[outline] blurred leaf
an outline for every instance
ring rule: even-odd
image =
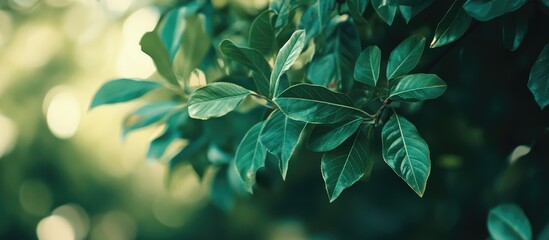
[[[296,149],[299,140],[304,133],[306,123],[290,119],[280,111],[276,110],[269,115],[261,132],[260,138],[261,142],[269,152],[278,158],[279,162],[279,166],[283,179],[285,179],[287,174],[289,161]]]
[[[268,96],[274,97],[278,95],[278,87],[280,78],[295,62],[301,53],[304,45],[305,35],[306,35],[304,30],[296,30],[292,35],[290,39],[282,47],[279,51],[277,56],[275,62],[270,78],[270,95]]]
[[[354,133],[355,133],[360,126],[363,121],[363,118],[355,118],[347,122],[337,125],[328,125],[324,126],[320,125],[316,126],[309,138],[308,149],[317,152],[324,152],[332,150],[338,147]]]
[[[317,59],[313,59],[310,64],[308,70],[307,75],[310,81],[315,84],[327,87],[329,87],[332,82],[335,78],[337,70],[335,66],[337,65],[337,58],[335,54],[329,54]]]
[[[521,208],[513,204],[502,204],[490,210],[488,217],[488,229],[490,233],[491,237],[497,240],[512,240],[510,239],[531,240],[532,238],[532,232],[529,220],[528,220]]]
[[[163,86],[160,83],[151,81],[141,81],[129,79],[117,79],[109,81],[102,85],[93,98],[89,108],[90,110],[96,107],[101,105],[118,103],[130,101],[138,98],[153,90]]]
[[[417,131],[416,127],[409,121],[395,113],[384,125],[381,133],[382,143],[382,154],[385,161],[395,172],[399,176],[421,197],[424,193],[430,172],[431,165],[429,153],[429,149],[427,144]]]
[[[381,57],[381,50],[376,46],[369,46],[361,52],[359,57],[355,64],[354,75],[355,79],[371,86],[376,86],[379,76]]]
[[[179,130],[179,126],[184,123],[188,120],[188,113],[185,108],[185,110],[175,113],[168,117],[166,121],[166,126],[164,132],[153,140],[150,144],[147,153],[147,160],[157,160],[161,158],[164,154],[166,150],[174,140],[181,138],[181,134]]]
[[[384,21],[389,25],[392,25],[394,18],[396,14],[397,6],[395,5],[388,5],[385,0],[371,0],[372,5],[375,10],[380,17]]]
[[[438,24],[435,33],[435,35],[430,45],[431,48],[434,48],[446,45],[455,41],[459,39],[466,32],[470,25],[472,18],[467,14],[465,12],[463,8],[463,4],[466,0],[458,0],[453,3],[448,11],[443,18]]]
[[[176,86],[179,85],[176,77],[172,69],[172,65],[170,59],[168,51],[163,47],[163,44],[160,38],[156,32],[148,32],[143,35],[140,41],[141,48],[142,52],[146,53],[153,61],[157,69],[158,73],[166,79],[170,83]]]
[[[195,139],[190,139],[186,145],[178,152],[174,155],[173,155],[169,161],[169,168],[170,172],[177,168],[179,165],[190,160],[205,147],[209,139],[206,135],[203,135]],[[165,147],[164,150],[165,152]]]
[[[335,123],[343,121],[350,116],[365,115],[362,111],[353,107],[352,102],[347,95],[334,92],[324,87],[307,84],[297,84],[289,88],[274,99],[282,112],[292,119],[309,123],[324,124]]]
[[[345,189],[349,187],[359,180],[364,174],[367,168],[367,161],[371,161],[370,157],[369,140],[366,135],[359,129],[356,133],[339,147],[331,151],[324,154],[321,161],[321,165],[322,175],[325,181],[326,188],[330,201],[333,202],[341,193]]]
[[[349,12],[353,19],[358,23],[364,24],[366,23],[366,19],[362,15],[366,9],[368,5],[369,1],[367,0],[346,0],[347,4],[349,8]]]
[[[527,16],[520,14],[514,14],[511,16],[509,16],[504,19],[503,24],[502,30],[503,40],[504,46],[511,51],[515,51],[519,47],[523,40],[527,32],[528,28],[528,21]]]
[[[210,190],[210,198],[213,204],[220,208],[225,212],[229,212],[233,209],[234,199],[234,194],[231,188],[229,180],[228,171],[229,171],[227,167],[223,167],[216,172],[214,177],[212,183]]]
[[[386,73],[388,79],[393,79],[403,75],[409,72],[416,67],[422,55],[423,51],[425,47],[426,38],[420,35],[414,35],[409,37],[402,42],[391,52],[388,63]]]
[[[522,6],[528,0],[489,0],[491,1],[483,0],[467,0],[463,7],[468,14],[476,19],[480,21],[488,21],[492,19],[500,16],[507,13],[512,12],[516,10]]]
[[[430,5],[432,4],[433,0],[415,0],[414,2],[408,5],[401,5],[400,4],[399,9],[402,15],[406,22],[407,23],[409,23],[412,18],[414,17]]]
[[[182,78],[183,84],[184,87],[188,86],[188,82],[190,75],[194,69],[198,67],[208,52],[211,46],[210,43],[210,37],[204,28],[204,21],[201,15],[195,15],[185,18],[185,29],[181,41],[181,45],[174,60],[173,69],[174,73],[180,78]]]
[[[290,13],[297,7],[296,0],[271,0],[270,3],[269,9],[274,11],[278,16],[275,22],[275,30],[277,35],[280,34],[281,30],[286,26],[290,19]]]
[[[542,109],[549,105],[549,43],[548,41],[538,57],[531,70],[528,83],[528,87],[534,96],[535,100]]]
[[[340,89],[345,92],[349,92],[351,89],[354,81],[353,74],[355,63],[359,55],[361,47],[360,46],[360,41],[357,30],[354,23],[349,20],[337,24],[334,34],[328,42],[326,48],[333,49],[333,53],[336,58],[336,78],[340,83]]]
[[[389,98],[397,101],[402,100],[415,101],[432,99],[436,98],[442,95],[445,91],[447,87],[446,83],[435,74],[411,74],[393,80],[389,82]]]
[[[176,110],[179,105],[177,102],[171,101],[163,101],[161,102],[154,102],[146,104],[138,108],[126,116],[123,122],[122,131],[122,137],[126,137],[129,132],[145,127],[149,126],[161,120],[167,116],[173,111]]]
[[[196,14],[204,4],[204,2],[197,1],[193,1],[183,6],[170,10],[165,16],[158,26],[158,32],[163,43],[169,54],[170,63],[173,63],[175,56],[181,45],[182,38],[186,23],[185,19],[189,16]]]
[[[213,164],[227,164],[232,161],[233,157],[234,157],[232,153],[228,152],[221,148],[218,144],[214,143],[210,143],[207,150],[207,156],[209,161]]]
[[[261,143],[259,138],[261,130],[263,126],[263,122],[259,122],[251,128],[249,130],[244,137],[240,143],[236,152],[235,159],[235,164],[239,174],[248,192],[253,193],[252,186],[255,181],[255,175],[258,169],[262,168],[265,164],[265,161],[267,153],[266,149]]]
[[[268,96],[269,92],[269,79],[271,75],[271,68],[269,64],[261,54],[257,50],[243,47],[239,47],[235,45],[232,41],[228,40],[223,40],[220,45],[220,49],[223,54],[229,58],[246,66],[250,68],[253,72],[253,79],[259,93],[264,96]]]
[[[258,50],[259,52],[265,56],[269,56],[273,51],[275,47],[276,43],[275,31],[274,26],[277,17],[273,10],[266,10],[259,15],[252,23],[249,36],[249,46],[254,49]]]
[[[204,120],[216,117],[220,117],[234,110],[244,98],[253,92],[235,84],[223,82],[217,82],[209,84],[194,91],[191,95],[189,101],[189,113],[192,118]]]
[[[305,41],[307,43],[312,39],[324,31],[330,21],[330,16],[335,6],[336,1],[330,0],[316,0],[316,2],[305,11],[301,17],[299,27],[306,29],[307,35]]]

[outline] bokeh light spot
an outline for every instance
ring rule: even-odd
[[[74,232],[74,239],[78,240],[83,239],[87,236],[89,230],[90,222],[89,217],[87,213],[83,208],[78,205],[74,204],[67,204],[59,207],[55,209],[51,214],[54,215],[60,216],[67,220],[70,224]]]
[[[52,205],[52,195],[50,190],[48,186],[41,181],[31,180],[27,180],[21,184],[19,192],[19,197],[20,203],[23,209],[28,213],[37,216],[42,216],[46,215],[49,211]]]
[[[67,91],[61,91],[52,96],[50,103],[44,103],[48,105],[46,116],[48,126],[53,135],[59,138],[64,139],[72,137],[77,131],[80,120],[81,115],[81,111],[78,100],[76,98],[73,94]],[[49,91],[59,91],[57,88],[55,88]],[[46,99],[47,100],[49,94],[48,92]]]
[[[0,114],[0,128],[2,132],[0,134],[0,158],[11,151],[13,149],[17,135],[17,129],[15,124],[8,118]]]
[[[75,238],[74,230],[68,220],[58,215],[53,215],[45,218],[40,221],[37,226],[37,235],[39,240],[74,240]]]

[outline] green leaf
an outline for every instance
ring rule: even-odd
[[[349,187],[359,180],[363,176],[367,169],[368,161],[371,161],[370,157],[369,142],[366,134],[365,134],[359,129],[355,134],[339,147],[332,151],[328,152],[322,157],[321,164],[322,175],[325,181],[326,188],[330,201],[333,202],[341,193],[345,189]]]
[[[347,95],[334,92],[324,87],[307,84],[297,84],[289,88],[283,92],[274,100],[282,112],[292,119],[309,123],[322,124],[329,124],[344,121],[347,117],[352,116],[367,115],[362,110],[352,107],[352,101]]]
[[[533,66],[529,76],[528,87],[532,93],[535,99],[538,104],[542,109],[549,105],[549,43],[548,41]]]
[[[287,173],[289,161],[295,151],[300,138],[302,138],[304,133],[306,123],[294,120],[289,118],[280,111],[276,109],[267,119],[260,135],[260,139],[262,143],[268,151],[279,159],[279,166],[283,179],[285,179]]]
[[[262,168],[265,164],[265,161],[267,152],[265,147],[261,143],[259,138],[261,130],[263,126],[263,122],[260,122],[251,127],[240,143],[236,152],[235,159],[235,165],[240,176],[248,192],[253,193],[252,186],[255,180],[255,175],[258,169]]]
[[[413,74],[411,75],[407,75],[393,80],[389,82],[389,98],[399,101],[400,100],[416,101],[432,99],[436,98],[442,95],[445,91],[447,87],[446,83],[435,74]]]
[[[379,78],[380,65],[381,59],[381,50],[376,46],[369,46],[361,52],[355,65],[354,74],[355,79],[366,84],[370,85],[375,87]]]
[[[170,83],[176,86],[178,86],[177,78],[173,72],[169,54],[156,32],[146,32],[142,37],[140,41],[141,48],[142,52],[146,53],[153,61],[157,69],[158,73],[166,79]]]
[[[305,29],[307,33],[305,40],[305,42],[309,42],[313,38],[323,32],[327,27],[330,21],[331,17],[331,13],[335,6],[335,1],[329,0],[316,0],[316,2],[305,11],[300,19],[299,27]]]
[[[162,86],[160,83],[151,81],[141,81],[129,79],[117,79],[109,81],[102,85],[93,98],[89,108],[90,110],[98,106],[106,104],[112,104],[130,101],[138,98],[153,90],[154,90]]]
[[[310,81],[315,84],[327,87],[329,87],[331,83],[335,80],[336,72],[337,70],[335,66],[337,65],[337,58],[335,54],[329,54],[316,59],[315,59],[310,63],[309,68],[307,74]]]
[[[416,66],[420,59],[422,54],[425,47],[426,38],[420,35],[414,35],[409,37],[402,42],[391,52],[388,63],[386,73],[387,79],[391,79],[396,78],[405,74],[412,70]]]
[[[226,168],[228,167],[223,167],[216,172],[212,181],[210,189],[210,199],[213,204],[220,208],[224,211],[228,213],[233,209],[234,201],[234,193],[231,188],[228,173],[231,169]]]
[[[467,0],[463,7],[468,14],[474,18],[480,21],[488,21],[492,19],[500,16],[507,13],[515,11],[528,1],[526,0],[471,0]]]
[[[181,45],[181,42],[185,28],[185,18],[192,15],[196,14],[203,6],[205,2],[190,2],[183,6],[170,10],[165,16],[159,24],[157,30],[164,45],[169,54],[170,59],[170,63],[173,63],[175,56]]]
[[[402,15],[406,22],[407,23],[409,23],[412,18],[414,17],[430,5],[434,1],[432,0],[417,0],[412,3],[408,5],[401,5],[400,4],[399,9]]]
[[[399,176],[421,197],[424,193],[430,172],[431,165],[429,153],[429,149],[427,144],[417,131],[416,127],[409,121],[395,113],[387,122],[382,129],[382,154],[385,161],[395,172]]]
[[[253,72],[253,79],[258,91],[261,95],[268,96],[269,92],[269,79],[271,75],[271,68],[269,64],[261,54],[257,50],[249,48],[241,47],[236,46],[232,41],[228,40],[223,40],[220,45],[220,49],[223,54],[229,58],[250,68]]]
[[[147,160],[151,161],[160,159],[164,154],[167,148],[177,139],[181,138],[181,133],[179,130],[179,126],[186,122],[188,118],[187,112],[184,110],[170,115],[166,121],[166,127],[163,133],[157,137],[150,143],[149,148],[147,152]]]
[[[466,32],[470,25],[472,18],[465,12],[463,8],[463,4],[466,0],[458,0],[453,3],[441,21],[439,22],[435,31],[435,35],[430,45],[431,48],[434,48],[446,45],[455,41],[459,39]]]
[[[531,240],[532,238],[532,232],[530,223],[528,219],[525,215],[521,208],[513,204],[502,204],[490,210],[487,223],[489,232],[491,236],[495,239],[500,240],[512,240],[510,239]]]
[[[240,103],[243,99],[252,93],[251,91],[232,83],[220,82],[216,83],[212,83],[198,89],[191,94],[189,101],[189,113],[192,118],[204,120],[216,117],[220,117],[234,110]]]
[[[297,6],[296,1],[294,0],[271,0],[270,3],[269,9],[274,11],[278,16],[275,22],[275,26],[276,34],[278,35],[284,28],[288,23],[290,20],[290,14]]]
[[[305,35],[306,35],[304,30],[296,30],[290,38],[279,51],[275,61],[274,67],[270,77],[270,94],[269,96],[273,97],[277,96],[278,92],[279,79],[295,62],[301,53],[304,46],[305,40]]]
[[[367,22],[365,18],[364,19],[363,14],[366,9],[368,5],[369,0],[346,0],[349,10],[349,12],[353,19],[358,23],[364,24]]]
[[[515,51],[519,47],[523,40],[525,36],[528,29],[528,21],[527,16],[517,14],[513,14],[513,16],[506,17],[503,22],[502,33],[504,46],[511,51]]]
[[[259,15],[252,23],[249,36],[249,46],[254,49],[258,50],[262,55],[269,56],[273,51],[276,43],[275,30],[276,15],[273,10],[266,10]]]
[[[395,15],[396,15],[397,7],[396,5],[390,5],[386,3],[386,0],[371,0],[372,5],[377,13],[381,18],[384,21],[389,25],[392,25]]]
[[[163,119],[167,116],[179,106],[178,102],[170,101],[165,101],[161,102],[155,102],[143,105],[132,112],[126,116],[123,122],[122,131],[122,137],[125,137],[129,133],[135,130],[145,127],[149,126]]]
[[[320,125],[316,126],[309,138],[308,149],[317,152],[324,152],[332,150],[338,147],[354,133],[355,133],[360,126],[363,121],[363,118],[355,118],[350,121],[342,124],[336,125],[328,125],[324,126]]]

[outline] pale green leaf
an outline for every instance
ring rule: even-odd
[[[253,92],[235,84],[223,82],[219,82],[217,83],[212,83],[198,89],[191,94],[189,101],[189,113],[192,118],[204,120],[216,117],[220,117],[234,110],[244,98]]]
[[[255,175],[258,169],[264,167],[267,152],[265,147],[261,144],[260,139],[260,133],[263,126],[263,122],[259,122],[252,127],[248,131],[240,143],[237,149],[235,157],[235,165],[240,176],[248,192],[253,192],[252,187],[255,181]]]
[[[542,109],[549,105],[549,41],[543,49],[537,59],[530,72],[528,84],[528,88],[532,93],[535,99],[538,104]]]
[[[351,15],[356,22],[364,24],[366,23],[366,19],[362,16],[367,7],[369,2],[368,0],[348,0],[346,1],[348,6],[350,15]]]
[[[164,101],[160,102],[155,102],[144,105],[138,108],[134,111],[127,115],[123,121],[122,130],[122,137],[125,137],[128,133],[138,129],[146,127],[158,122],[168,116],[172,111],[176,110],[179,105],[177,102],[171,101]]]
[[[112,104],[130,101],[138,98],[153,90],[163,87],[160,83],[151,81],[141,81],[129,79],[115,79],[107,82],[101,86],[99,90],[95,94],[92,100],[89,108],[90,110],[98,106],[108,104]]]
[[[446,83],[435,74],[413,74],[411,75],[407,75],[393,80],[389,82],[389,98],[396,100],[402,100],[415,101],[433,99],[438,97],[442,95],[445,91],[447,87]]]
[[[299,141],[304,135],[306,123],[294,120],[289,118],[279,110],[276,110],[269,116],[261,133],[260,140],[269,152],[278,158],[279,162],[279,166],[283,179],[285,179],[288,169],[288,163],[295,151]]]
[[[386,0],[371,0],[372,5],[375,10],[382,20],[386,22],[388,25],[392,25],[395,15],[396,15],[397,7],[396,5],[390,5],[386,3]]]
[[[355,118],[347,122],[337,125],[328,125],[324,126],[320,125],[316,126],[311,135],[309,139],[308,148],[309,149],[316,152],[324,152],[332,150],[338,147],[354,133],[355,133],[360,126],[363,121],[363,118]]]
[[[306,35],[304,30],[296,30],[290,38],[279,51],[277,56],[275,62],[270,78],[270,96],[273,97],[277,96],[278,92],[279,79],[295,62],[301,53],[304,46],[305,40],[305,35]]]
[[[361,52],[357,61],[356,62],[354,72],[354,76],[356,80],[375,87],[379,78],[380,67],[381,57],[381,50],[376,46],[369,46]]]
[[[463,4],[466,0],[456,0],[451,6],[443,18],[438,24],[435,33],[434,37],[430,45],[431,48],[434,48],[446,45],[455,41],[459,39],[466,32],[470,25],[472,18],[465,12],[463,8]]]
[[[487,223],[489,232],[491,236],[496,240],[532,240],[532,232],[530,223],[528,219],[524,213],[521,208],[513,204],[502,204],[490,210]]]
[[[401,177],[419,196],[423,196],[428,178],[430,173],[431,165],[428,145],[418,132],[415,126],[403,117],[395,113],[385,124],[382,130],[381,136],[382,140],[382,154],[385,161],[394,171],[397,175]]]
[[[185,18],[192,15],[196,14],[203,6],[204,2],[193,1],[180,7],[175,8],[167,12],[160,22],[157,27],[157,31],[166,49],[169,53],[170,63],[173,63],[175,56],[181,45],[181,41],[184,34],[186,22]]]
[[[156,32],[146,32],[142,37],[140,41],[141,50],[150,57],[153,61],[156,67],[159,74],[172,84],[178,86],[177,78],[173,72],[169,54]]]
[[[391,52],[388,63],[387,67],[386,72],[387,79],[393,79],[406,74],[416,67],[422,55],[423,51],[425,47],[426,38],[420,35],[414,35],[409,37],[402,42]]]
[[[276,15],[273,10],[266,10],[256,17],[256,18],[252,23],[249,35],[249,46],[254,49],[258,50],[262,55],[269,56],[273,51],[276,43],[275,30]]]
[[[474,18],[480,21],[488,21],[492,19],[500,16],[507,13],[515,11],[527,2],[527,0],[468,0],[463,7],[468,14]]]

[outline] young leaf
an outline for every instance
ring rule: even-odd
[[[412,17],[413,18],[414,17],[430,5],[433,1],[434,0],[417,0],[407,5],[403,5],[405,4],[399,6],[399,9],[402,15],[406,22],[407,23],[409,23]]]
[[[368,5],[369,0],[346,0],[349,10],[349,12],[353,19],[358,23],[364,24],[366,23],[366,19],[362,15],[366,9]]]
[[[362,51],[355,65],[354,74],[355,79],[371,86],[376,86],[379,76],[381,57],[381,50],[376,46],[370,46]]]
[[[263,122],[259,122],[252,127],[248,131],[240,143],[236,152],[235,159],[235,165],[240,176],[248,192],[252,193],[253,192],[252,188],[257,170],[264,166],[267,152],[265,147],[261,143],[259,138],[261,130],[263,126]]]
[[[405,74],[412,70],[416,66],[420,59],[422,54],[425,47],[426,38],[420,35],[414,35],[409,37],[402,42],[391,52],[388,63],[386,73],[387,79],[391,79],[396,78]]]
[[[371,0],[372,5],[375,10],[382,20],[386,22],[388,25],[392,25],[394,18],[396,14],[397,6],[392,4],[390,5],[386,3],[386,0]]]
[[[503,22],[502,33],[504,46],[511,51],[515,51],[520,45],[526,34],[528,27],[528,20],[526,16],[517,14],[517,15],[506,17]]]
[[[192,118],[204,120],[215,117],[220,117],[234,110],[244,98],[252,93],[251,91],[232,83],[219,82],[217,83],[212,83],[198,89],[191,94],[189,101],[189,113]]]
[[[330,16],[335,6],[335,1],[329,0],[316,0],[316,2],[304,12],[300,20],[299,27],[305,29],[308,35],[305,38],[305,42],[309,42],[312,38],[317,36],[325,30],[330,21]]]
[[[416,127],[412,123],[395,113],[387,122],[382,129],[382,154],[385,161],[395,172],[399,176],[421,197],[424,193],[428,177],[429,177],[431,165],[429,153],[429,149],[427,144],[417,131]]]
[[[401,100],[416,101],[432,99],[436,98],[442,95],[445,91],[447,87],[446,83],[436,75],[432,74],[414,74],[410,75],[407,75],[393,80],[389,82],[389,98],[396,100]]]
[[[495,239],[509,239],[532,240],[532,232],[530,223],[528,219],[525,215],[521,208],[513,204],[502,204],[490,210],[488,217],[488,229],[491,236]]]
[[[153,61],[157,69],[158,73],[166,79],[170,83],[176,86],[178,86],[177,78],[174,73],[172,69],[172,65],[170,59],[168,51],[163,46],[163,44],[160,38],[156,32],[146,32],[142,37],[140,41],[141,50],[150,57]]]
[[[349,187],[359,180],[364,174],[367,169],[368,161],[372,161],[369,157],[370,150],[368,145],[369,141],[366,134],[365,134],[359,129],[356,133],[339,147],[332,151],[325,153],[321,161],[321,165],[322,175],[325,181],[326,188],[330,201],[333,202],[341,193],[345,189]]]
[[[282,112],[292,119],[309,123],[322,124],[329,124],[343,121],[350,116],[366,115],[366,113],[353,107],[351,99],[347,95],[334,92],[324,87],[307,84],[297,84],[289,88],[283,92],[274,100]]]
[[[276,41],[275,33],[275,29],[276,15],[273,10],[266,10],[259,15],[252,23],[249,36],[249,46],[254,49],[258,50],[263,55],[267,56],[271,54],[274,48]]]
[[[308,149],[317,152],[324,152],[332,150],[336,148],[340,145],[352,135],[360,127],[363,120],[362,118],[355,118],[350,121],[336,126],[331,125],[323,126],[320,125],[316,126],[313,132],[309,138]]]
[[[129,132],[145,127],[149,126],[163,119],[178,107],[178,103],[173,101],[164,101],[162,102],[155,102],[144,105],[140,107],[131,113],[126,116],[123,122],[122,131],[122,137],[125,137]]]
[[[528,1],[526,0],[471,0],[467,0],[463,7],[468,14],[474,18],[480,21],[488,21],[492,19],[507,13],[515,11]]]
[[[535,99],[538,104],[542,109],[549,105],[549,41],[543,49],[532,68],[529,78],[528,85],[529,90],[531,91]]]
[[[89,108],[90,110],[98,106],[106,104],[111,104],[125,102],[133,100],[138,98],[153,90],[154,90],[162,86],[160,83],[151,81],[141,81],[129,79],[118,79],[109,81],[102,85],[93,98]]]
[[[440,22],[439,22],[435,31],[435,35],[430,45],[430,48],[434,48],[446,45],[455,41],[459,39],[466,32],[470,25],[472,18],[465,12],[463,8],[463,4],[466,0],[458,0],[453,3],[448,11]]]
[[[261,95],[268,96],[269,92],[269,79],[271,75],[271,68],[269,64],[261,54],[257,50],[249,48],[241,47],[236,46],[232,41],[228,40],[223,40],[220,45],[220,50],[223,54],[229,58],[250,68],[253,72],[253,79],[258,91]]]
[[[279,79],[295,62],[301,53],[305,42],[305,30],[296,30],[290,38],[279,51],[275,61],[274,67],[270,77],[270,94],[269,96],[273,97],[277,96],[278,92]]]
[[[289,118],[280,111],[276,109],[267,119],[260,135],[260,139],[262,143],[268,151],[279,159],[279,166],[283,179],[285,179],[288,168],[288,163],[293,154],[296,149],[299,140],[305,132],[306,123],[294,120]]]

